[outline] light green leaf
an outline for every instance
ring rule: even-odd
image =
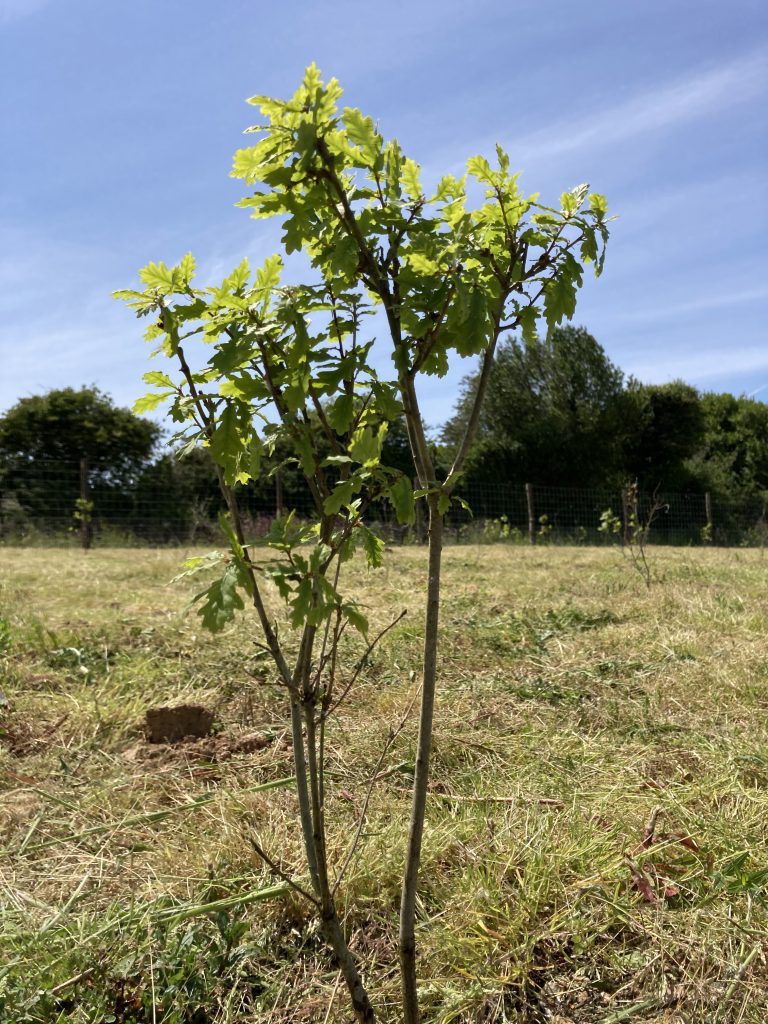
[[[150,371],[145,373],[142,378],[144,382],[151,385],[155,385],[172,389],[175,389],[175,385],[168,375],[159,371]]]
[[[422,253],[415,252],[407,253],[407,263],[417,274],[426,275],[431,275],[437,273],[439,269],[438,264],[426,256]]]
[[[387,427],[385,422],[376,433],[368,426],[360,428],[354,432],[349,448],[349,453],[353,460],[364,465],[372,465],[380,461],[382,444]]]
[[[226,482],[230,485],[234,485],[237,477],[239,457],[243,447],[243,442],[239,432],[236,408],[232,405],[227,403],[219,419],[218,424],[210,439],[209,450],[214,461],[222,467]]]
[[[139,271],[139,277],[149,288],[153,288],[164,293],[169,293],[174,291],[174,283],[172,271],[162,262],[158,263],[150,263]]]
[[[135,414],[140,415],[153,410],[161,404],[174,396],[174,392],[165,392],[163,393],[150,393],[138,399],[133,405],[132,410]]]
[[[413,490],[409,479],[403,475],[396,480],[389,488],[389,498],[394,508],[398,520],[401,524],[408,525],[415,523],[416,519]]]
[[[360,147],[366,163],[373,164],[381,151],[382,140],[376,131],[375,125],[370,117],[366,117],[356,108],[345,108],[342,114],[348,137],[352,144]]]
[[[602,220],[607,214],[608,209],[606,197],[602,194],[598,193],[594,193],[589,196],[589,204],[592,211],[597,216],[598,220]]]
[[[490,184],[494,184],[495,176],[488,161],[485,157],[479,155],[469,159],[467,163],[467,169],[468,173],[476,177],[478,181]]]
[[[182,291],[189,287],[194,277],[196,266],[196,262],[194,257],[190,251],[182,259],[174,271],[174,281],[178,290]]]
[[[422,195],[422,190],[420,180],[420,169],[418,164],[410,158],[406,158],[403,165],[402,176],[402,181],[408,196],[414,201],[418,201]]]
[[[362,536],[362,540],[363,546],[366,556],[367,563],[370,568],[379,568],[383,563],[383,554],[385,546],[384,541],[375,534],[366,526],[360,525],[359,529]]]

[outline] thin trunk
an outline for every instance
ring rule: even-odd
[[[409,831],[400,912],[399,951],[402,983],[404,1024],[419,1024],[416,966],[415,933],[416,898],[426,807],[427,787],[429,778],[436,682],[443,520],[438,508],[438,493],[428,495],[429,511],[429,560],[427,602],[425,626],[422,699]]]
[[[312,812],[312,837],[315,857],[318,867],[319,898],[321,903],[321,924],[324,937],[332,948],[348,989],[351,1003],[356,1019],[361,1024],[373,1024],[376,1018],[366,990],[360,977],[356,959],[349,947],[338,917],[333,893],[329,882],[325,840],[324,809],[322,799],[322,782],[323,766],[319,763],[314,701],[307,700],[302,706],[306,730]]]

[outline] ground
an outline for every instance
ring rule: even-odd
[[[447,547],[436,747],[425,844],[418,938],[425,1022],[688,1022],[764,1022],[768,1017],[768,647],[767,562],[753,550],[650,549],[651,588],[616,549],[499,546]],[[184,557],[183,551],[1,549],[0,554],[0,900],[0,1019],[15,1023],[224,1024],[349,1021],[342,990],[305,902],[262,864],[252,845],[254,839],[298,879],[304,877],[293,793],[287,708],[248,614],[220,637],[205,635],[188,603],[197,581],[170,582]],[[353,565],[348,581],[377,629],[408,609],[367,664],[333,728],[327,749],[332,862],[342,863],[389,730],[402,720],[417,691],[425,551],[397,547],[377,572]],[[347,927],[382,1020],[397,1021],[394,949],[400,871],[415,735],[413,711],[379,768],[359,848],[340,890]],[[214,735],[171,744],[147,742],[143,728],[148,707],[198,703],[215,710]],[[355,639],[350,666],[364,649]]]

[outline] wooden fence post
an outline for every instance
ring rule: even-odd
[[[710,492],[705,492],[704,498],[705,502],[706,529],[708,542],[712,544],[713,538],[713,522],[711,496]]]
[[[81,547],[86,551],[90,549],[93,537],[92,522],[92,511],[91,494],[88,473],[89,467],[87,458],[81,458],[80,463],[80,484],[79,513]]]
[[[282,477],[280,469],[276,469],[275,474],[275,513],[277,519],[283,516],[283,488]]]
[[[526,483],[525,488],[528,517],[528,535],[530,544],[535,546],[536,540],[536,524],[533,485],[530,483]]]

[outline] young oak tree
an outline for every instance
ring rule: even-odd
[[[252,604],[282,685],[290,698],[297,799],[309,874],[308,886],[293,883],[316,908],[324,935],[342,970],[357,1021],[376,1018],[338,915],[337,894],[355,845],[338,866],[329,864],[325,839],[324,748],[327,723],[360,674],[365,659],[349,656],[349,628],[363,633],[370,653],[386,630],[369,640],[367,621],[357,605],[343,596],[342,567],[359,546],[372,567],[380,565],[383,543],[365,523],[370,504],[387,499],[402,524],[414,523],[416,500],[425,500],[429,525],[427,590],[418,739],[400,910],[399,941],[403,1019],[409,1024],[419,1021],[414,928],[438,667],[438,630],[443,520],[474,438],[497,342],[509,330],[531,338],[541,317],[551,329],[573,314],[585,263],[601,273],[607,236],[605,198],[582,185],[562,195],[558,209],[521,194],[507,154],[497,146],[495,166],[480,155],[469,159],[464,177],[444,176],[430,196],[420,182],[419,166],[357,109],[337,107],[342,91],[335,78],[324,84],[312,65],[295,95],[287,101],[258,96],[249,101],[261,110],[258,144],[235,153],[233,174],[253,189],[240,203],[258,217],[282,217],[285,254],[304,252],[314,270],[311,282],[281,286],[281,257],[271,256],[253,275],[245,260],[220,284],[202,289],[193,283],[195,263],[189,254],[175,268],[152,262],[140,272],[145,290],[117,292],[141,316],[154,316],[146,336],[179,365],[179,377],[149,372],[144,380],[160,389],[137,403],[141,412],[167,401],[187,447],[206,446],[216,464],[229,515],[221,520],[231,545],[228,555],[193,562],[190,572],[221,558],[221,576],[198,596],[203,625],[219,631],[246,603]],[[443,376],[455,355],[481,357],[476,396],[447,478],[438,481],[419,406],[418,383],[422,375]],[[236,501],[236,486],[259,475],[262,455],[280,443],[301,467],[314,501],[316,518],[308,525],[289,513],[262,538],[245,537]],[[418,488],[413,491],[409,474],[385,466],[381,456],[387,425],[404,415]],[[371,364],[372,339],[363,332],[365,315],[378,306],[383,315],[392,373],[384,380]],[[268,613],[264,587],[272,583],[285,603],[295,635],[284,640]],[[208,342],[212,353],[203,369],[192,371],[185,352],[191,339]],[[470,191],[483,197],[470,206]]]

